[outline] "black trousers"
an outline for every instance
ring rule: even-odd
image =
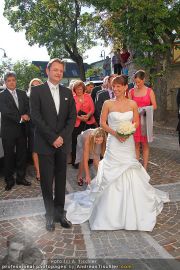
[[[114,67],[114,74],[122,75],[121,74],[122,67],[121,64],[115,64]]]
[[[14,178],[14,174],[16,170],[16,181],[20,182],[24,180],[26,171],[26,167],[27,149],[27,139],[25,135],[21,135],[23,136],[14,137],[10,137],[2,138],[2,142],[4,151],[4,171],[5,179],[6,183],[7,183],[11,184],[15,182]]]
[[[53,217],[56,213],[56,215],[60,215],[62,214],[64,210],[65,196],[66,180],[67,158],[67,154],[62,151],[59,147],[54,154],[48,155],[44,155],[38,154],[39,158],[39,162],[41,179],[40,184],[41,182],[41,188],[45,207],[46,211],[46,216]],[[53,180],[54,182],[54,199],[53,196]]]

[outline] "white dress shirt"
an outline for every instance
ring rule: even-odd
[[[11,90],[7,88],[7,89],[13,97],[14,100],[16,104],[17,108],[19,108],[19,103],[17,94],[16,89],[12,90]]]
[[[55,105],[57,113],[58,115],[59,111],[60,101],[59,88],[59,84],[55,85],[53,84],[49,81],[47,81],[49,87],[51,92],[51,94],[53,98]]]

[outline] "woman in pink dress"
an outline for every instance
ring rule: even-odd
[[[138,108],[146,106],[150,106],[152,105],[154,110],[158,109],[157,108],[156,100],[154,92],[151,88],[149,88],[144,84],[145,80],[145,73],[143,70],[139,70],[135,73],[134,77],[135,83],[135,88],[132,88],[129,93],[129,98],[137,102]],[[134,135],[134,137],[136,150],[136,154],[138,161],[140,157],[140,144],[142,144],[143,156],[143,165],[146,170],[147,166],[149,157],[149,145],[147,140],[147,136],[143,136],[141,130],[141,126],[140,124],[136,131]]]

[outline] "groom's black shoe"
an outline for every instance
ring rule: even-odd
[[[46,217],[46,230],[50,232],[53,232],[55,229],[55,225],[53,217]]]
[[[14,183],[7,183],[6,187],[5,188],[6,191],[8,191],[12,189],[12,187],[16,184]]]
[[[71,228],[72,224],[69,220],[68,221],[66,217],[66,213],[63,209],[63,212],[57,214],[57,212],[54,219],[54,221],[60,223],[61,226],[65,228]]]
[[[67,219],[65,216],[59,219],[59,221],[61,226],[65,228],[71,228],[72,224],[68,219],[67,221]]]

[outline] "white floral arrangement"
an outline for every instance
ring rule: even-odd
[[[122,122],[121,122],[117,130],[116,131],[119,136],[124,137],[128,137],[133,134],[134,134],[136,130],[135,123],[133,123],[129,121],[124,121]]]

